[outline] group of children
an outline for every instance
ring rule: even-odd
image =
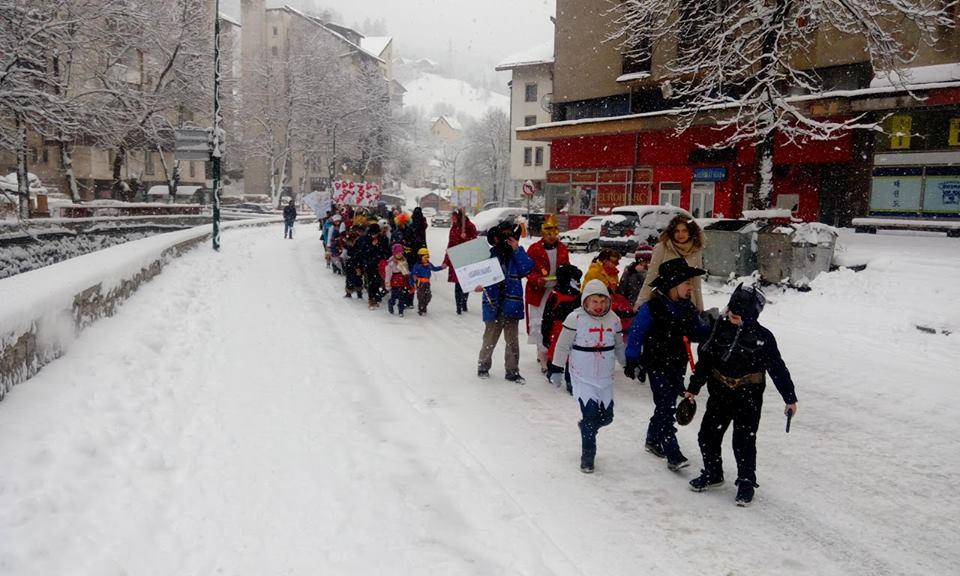
[[[371,214],[346,211],[342,213],[333,213],[323,220],[321,227],[327,265],[334,274],[343,274],[345,283],[344,298],[361,297],[366,290],[369,309],[378,309],[383,299],[389,295],[387,311],[403,316],[405,310],[414,306],[415,296],[418,315],[426,315],[431,298],[431,273],[444,270],[447,266],[436,266],[430,262],[430,253],[423,242],[418,241],[416,235],[406,233],[414,223],[408,214],[400,213],[393,215],[393,226],[388,218],[377,218]]]
[[[750,505],[756,486],[756,439],[767,372],[787,405],[784,412],[792,416],[798,409],[794,386],[772,334],[757,321],[766,300],[759,288],[741,285],[735,290],[722,316],[715,309],[701,314],[691,300],[694,279],[706,271],[690,266],[684,258],[669,259],[658,266],[652,297],[635,310],[631,303],[636,300],[650,261],[649,247],[641,247],[634,260],[618,280],[619,253],[602,251],[584,277],[578,267],[567,264],[556,267],[555,284],[546,301],[539,330],[548,360],[546,375],[551,384],[564,386],[577,398],[581,412],[581,472],[592,473],[595,467],[598,431],[614,421],[614,369],[618,362],[629,379],[649,380],[655,407],[646,432],[645,450],[666,461],[668,469],[676,472],[690,464],[680,449],[674,424],[678,397],[691,404],[705,385],[710,393],[698,438],[703,464],[701,474],[689,482],[691,490],[700,492],[721,486],[724,481],[720,445],[727,428],[733,423],[733,444],[737,465],[737,506]],[[323,237],[329,268],[345,277],[345,299],[366,290],[371,310],[389,293],[388,312],[403,315],[417,297],[418,315],[426,314],[431,297],[431,274],[447,267],[432,264],[426,246],[412,252],[386,219],[364,221],[362,213],[350,222],[338,214],[325,219]],[[683,386],[688,363],[694,362],[689,342],[699,343],[698,356],[688,387]]]
[[[620,362],[628,379],[650,380],[655,407],[647,429],[645,447],[652,455],[665,459],[669,470],[677,471],[690,464],[679,447],[674,426],[678,397],[692,402],[705,384],[710,392],[698,439],[704,466],[700,475],[689,482],[690,489],[699,492],[723,485],[723,473],[720,446],[726,429],[733,423],[733,445],[738,467],[736,505],[747,506],[752,502],[756,486],[756,440],[766,376],[769,372],[786,405],[784,412],[792,416],[797,408],[794,386],[772,334],[757,321],[765,299],[760,288],[740,285],[734,292],[722,317],[715,311],[700,314],[691,301],[692,279],[706,273],[679,258],[663,262],[653,283],[654,296],[639,307],[628,331],[614,309],[614,297],[606,282],[596,277],[587,279],[580,294],[580,270],[570,265],[558,267],[556,285],[548,300],[541,327],[543,343],[549,350],[548,379],[559,387],[565,378],[580,407],[581,456],[580,468],[585,474],[594,472],[598,430],[614,421],[614,363]],[[688,387],[683,386],[688,362],[693,362],[688,342],[699,342],[699,357]],[[643,262],[636,262],[635,271],[642,271]]]

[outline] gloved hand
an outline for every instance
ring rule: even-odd
[[[707,323],[711,325],[718,320],[720,316],[720,312],[718,308],[714,307],[703,311],[700,315],[702,320]]]
[[[563,379],[564,369],[551,363],[548,365],[546,374],[549,381],[554,385],[559,387],[563,385]]]
[[[646,379],[646,373],[644,369],[640,364],[638,359],[627,359],[624,371],[625,376],[631,379],[636,379],[644,383]]]

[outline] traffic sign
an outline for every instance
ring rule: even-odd
[[[212,143],[210,131],[206,129],[175,129],[175,158],[178,160],[199,160],[206,161],[210,160],[212,149]]]
[[[529,179],[523,182],[522,191],[525,196],[532,197],[536,192],[536,188],[533,182]]]

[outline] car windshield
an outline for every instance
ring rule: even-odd
[[[600,229],[602,222],[603,224],[604,218],[602,217],[594,217],[584,222],[580,227],[581,229],[592,230],[596,230]]]

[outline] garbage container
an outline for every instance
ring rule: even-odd
[[[703,264],[709,275],[727,278],[751,275],[757,268],[757,262],[755,240],[755,234],[759,229],[759,225],[749,220],[720,220],[704,227],[705,244],[703,251]]]
[[[762,280],[769,283],[786,283],[795,287],[805,287],[822,272],[829,271],[831,265],[837,237],[837,230],[821,223],[806,223],[802,224],[771,224],[762,228],[758,234],[758,266]]]

